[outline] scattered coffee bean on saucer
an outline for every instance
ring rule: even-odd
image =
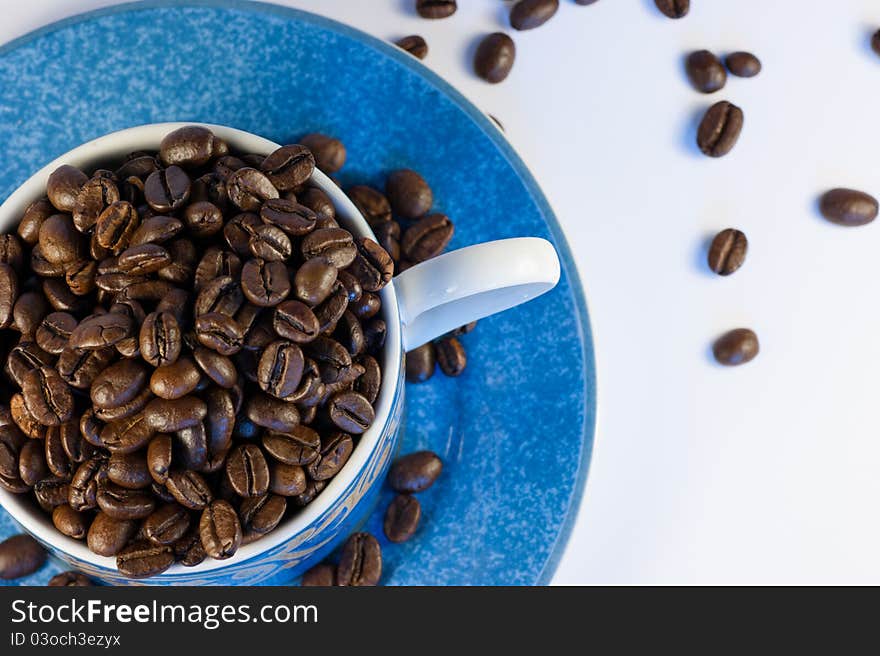
[[[824,218],[833,223],[843,226],[853,227],[860,226],[870,223],[878,216],[878,202],[876,198],[864,192],[856,190],[843,188],[837,188],[826,192],[820,197],[819,204],[820,211]]]
[[[880,54],[880,29],[872,35],[871,46],[875,53]]]
[[[734,76],[745,78],[749,78],[757,76],[762,71],[762,65],[759,59],[751,53],[740,51],[729,54],[724,60],[728,69]]]
[[[717,362],[726,366],[736,366],[747,363],[754,359],[759,354],[759,344],[757,336],[751,329],[739,328],[730,331],[719,337],[713,345],[713,354]]]
[[[395,45],[408,52],[420,60],[425,58],[428,53],[428,44],[422,36],[416,35],[410,35],[395,41]]]
[[[654,0],[657,7],[665,16],[674,19],[679,19],[685,16],[689,12],[690,6],[690,0]]]
[[[495,84],[503,81],[509,74],[514,64],[516,53],[516,47],[511,37],[503,33],[498,32],[485,36],[478,45],[474,60],[474,69],[477,75],[488,82]]]
[[[725,276],[730,275],[739,269],[745,260],[748,244],[745,234],[737,229],[729,228],[718,233],[712,242],[708,254],[708,263],[711,270],[720,275]]]
[[[744,122],[744,114],[740,108],[727,101],[720,101],[709,108],[700,123],[697,134],[697,143],[700,149],[705,155],[715,158],[721,157],[729,153],[738,141]]]
[[[727,79],[727,74],[723,65],[716,55],[707,50],[699,50],[690,53],[686,59],[685,69],[689,80],[694,89],[706,94],[714,93],[724,87]]]
[[[553,17],[559,8],[559,0],[520,0],[511,8],[510,19],[510,23],[513,28],[520,31],[533,29],[541,26]]]
[[[454,14],[457,9],[457,4],[456,0],[416,0],[416,11],[422,18],[433,19],[439,19],[448,17]]]

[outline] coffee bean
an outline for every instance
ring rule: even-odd
[[[98,408],[114,408],[130,401],[142,391],[146,385],[148,373],[146,368],[142,363],[131,360],[124,360],[110,366],[98,375],[92,384],[90,395],[93,405]]]
[[[128,520],[143,519],[150,515],[155,508],[155,502],[149,491],[128,489],[111,483],[106,483],[98,487],[97,498],[97,505],[103,513],[115,519]]]
[[[350,267],[350,271],[357,279],[363,289],[372,292],[379,291],[390,282],[394,271],[394,264],[392,258],[381,246],[371,239],[363,237],[356,242],[357,254]],[[429,242],[436,245],[438,232],[434,230],[418,239],[418,245],[413,247],[414,251],[424,249]],[[444,225],[440,230],[448,232],[449,238],[451,238],[451,223],[446,219],[448,226]],[[418,223],[423,223],[425,219]]]
[[[436,350],[433,343],[428,343],[406,353],[405,361],[406,379],[408,382],[417,383],[423,382],[431,378],[434,374],[436,366]]]
[[[96,350],[111,346],[133,335],[133,323],[130,317],[117,313],[105,313],[88,317],[79,323],[77,327],[72,331],[69,341],[69,348],[80,350]]]
[[[277,190],[282,191],[292,190],[306,183],[310,178],[315,167],[315,157],[305,145],[295,144],[281,147],[265,158],[260,167]],[[247,209],[239,205],[243,209]]]
[[[63,534],[74,539],[81,540],[85,538],[87,534],[89,524],[89,520],[86,514],[74,510],[67,504],[55,507],[52,513],[52,518],[53,524],[58,531]]]
[[[173,454],[172,458],[175,463],[185,469],[205,472],[208,460],[207,435],[203,421],[176,431],[176,438],[173,443]]]
[[[43,221],[56,212],[56,210],[46,198],[42,198],[35,201],[28,206],[25,211],[17,228],[17,234],[25,244],[32,246],[38,242],[39,230]]]
[[[342,270],[337,272],[337,280],[344,288],[349,302],[354,303],[360,300],[363,295],[363,289],[357,278],[347,270]]]
[[[97,219],[94,236],[100,246],[111,251],[115,254],[119,254],[129,247],[131,239],[139,224],[139,219],[137,211],[131,204],[125,201],[119,201],[108,206]]]
[[[381,387],[381,369],[376,359],[371,356],[365,356],[361,363],[364,368],[364,373],[355,383],[354,390],[364,396],[371,404],[375,404]]]
[[[421,492],[432,486],[442,472],[442,461],[435,453],[428,451],[420,451],[403,456],[393,463],[388,475],[388,481],[391,487],[397,492],[411,494]]]
[[[467,359],[465,351],[460,341],[454,337],[448,337],[435,342],[435,349],[437,362],[442,372],[446,375],[452,377],[456,377],[462,374],[467,364]]]
[[[167,570],[174,562],[174,553],[171,547],[167,545],[157,545],[145,540],[141,540],[132,543],[118,552],[116,560],[117,568],[123,575],[136,579],[154,576]]]
[[[294,404],[279,400],[265,394],[254,394],[249,397],[245,403],[245,411],[247,418],[257,425],[276,432],[287,433],[300,423],[299,418],[299,412]]]
[[[239,282],[231,276],[219,276],[206,283],[197,296],[194,309],[196,316],[213,312],[217,312],[231,317],[235,315],[244,302],[244,296]]]
[[[60,355],[56,367],[61,377],[71,386],[78,389],[88,389],[97,375],[109,364],[113,357],[113,350],[107,348],[87,350],[82,350],[68,346]]]
[[[514,63],[516,51],[514,42],[509,36],[503,33],[497,32],[483,38],[477,46],[474,62],[474,70],[478,76],[490,83],[499,83],[508,77]]]
[[[262,436],[262,446],[271,457],[280,462],[293,465],[307,465],[315,461],[319,456],[321,443],[319,434],[314,430],[306,426],[296,426],[290,433],[286,434],[267,432]]]
[[[303,354],[296,344],[283,340],[279,340],[270,344],[261,355],[257,371],[257,382],[262,390],[278,398],[284,399],[295,392],[302,377],[304,362]]]
[[[321,369],[322,382],[331,383],[337,380],[341,371],[348,369],[352,364],[352,360],[348,351],[340,344],[334,340],[323,336],[319,336],[304,347],[306,354],[315,360]]]
[[[46,219],[41,225],[39,233],[39,241],[40,251],[47,261],[52,264],[67,264],[79,259],[85,253],[84,244],[69,214],[54,214]]]
[[[156,432],[170,433],[194,426],[203,420],[207,413],[207,406],[200,398],[191,395],[172,400],[157,398],[149,402],[144,410],[145,423]]]
[[[300,140],[301,145],[306,146],[313,155],[316,167],[328,175],[335,173],[341,169],[345,163],[347,154],[344,144],[339,140],[330,136],[318,133],[311,133],[303,136]]]
[[[744,233],[735,229],[729,228],[717,234],[711,244],[708,254],[708,263],[711,270],[720,275],[727,276],[739,269],[745,260],[748,243]]]
[[[314,306],[324,301],[330,294],[336,282],[338,270],[321,257],[315,257],[306,261],[297,271],[294,278],[294,288],[297,297],[310,306]]]
[[[180,233],[183,229],[183,223],[177,218],[166,216],[154,216],[145,219],[132,235],[129,245],[133,247],[145,244],[161,244],[170,241]]]
[[[236,253],[243,256],[250,256],[250,251],[249,246],[251,237],[254,233],[255,229],[263,224],[261,218],[255,213],[245,212],[237,215],[227,222],[223,230],[224,238],[231,249]]]
[[[242,537],[242,528],[235,510],[227,501],[218,500],[213,502],[203,510],[199,524],[199,531],[202,543],[208,555],[216,559],[225,559],[234,555],[241,543]]]
[[[304,492],[307,486],[307,479],[306,474],[302,467],[288,464],[276,461],[272,461],[269,466],[270,472],[270,491],[275,494],[285,497],[294,497]]]
[[[71,314],[64,312],[54,312],[45,316],[36,330],[35,337],[37,344],[44,352],[59,355],[67,347],[73,331],[77,326],[77,321]]]
[[[316,228],[333,227],[338,227],[335,220],[336,213],[334,203],[327,194],[322,190],[316,187],[309,187],[305,191],[298,194],[298,202],[316,214]]]
[[[171,132],[164,137],[160,145],[159,157],[165,166],[177,165],[186,168],[195,168],[203,166],[215,155],[218,150],[222,152],[225,148],[225,144],[221,145],[220,141],[209,129],[199,126],[186,126]]]
[[[196,268],[194,286],[196,291],[202,290],[205,286],[218,277],[229,277],[236,281],[240,277],[242,265],[241,260],[236,254],[216,247],[212,247],[207,250]]]
[[[123,488],[137,490],[149,487],[152,480],[146,454],[143,450],[137,452],[127,453],[113,453],[107,462],[107,476],[110,481]]]
[[[254,532],[261,534],[269,533],[277,527],[284,515],[287,505],[286,498],[275,494],[267,494],[257,497],[250,497],[242,500],[239,511],[243,531],[247,533]]]
[[[83,185],[77,195],[72,218],[74,224],[80,232],[87,233],[94,227],[100,214],[110,205],[120,200],[120,192],[114,181],[108,178],[96,176]]]
[[[310,209],[293,201],[280,198],[266,201],[261,208],[260,215],[263,222],[278,228],[288,235],[293,236],[302,236],[309,233],[316,227],[317,215]],[[284,259],[290,258],[288,253]]]
[[[156,483],[163,485],[167,482],[171,467],[173,448],[172,439],[170,435],[166,434],[158,434],[149,441],[147,452],[147,464],[150,475]]]
[[[344,287],[337,282],[330,296],[320,304],[314,307],[313,311],[319,323],[319,331],[323,333],[332,331],[332,329],[344,314],[348,306],[347,293]]]
[[[377,242],[391,257],[392,261],[397,261],[401,258],[400,237],[401,233],[400,224],[395,221],[391,221],[379,225],[374,228],[374,232]]]
[[[97,555],[106,556],[114,556],[121,552],[137,530],[137,521],[121,519],[115,519],[103,512],[98,512],[90,526],[87,535],[87,543],[90,550]]]
[[[192,184],[190,178],[183,169],[176,165],[172,165],[165,169],[160,169],[149,175],[145,182],[144,193],[147,204],[156,212],[161,214],[173,212],[184,206],[190,196]]]
[[[192,471],[172,471],[169,475],[165,484],[166,488],[171,495],[180,505],[193,510],[201,510],[213,501],[213,494],[207,482],[199,473]]]
[[[276,333],[281,337],[297,343],[306,343],[315,339],[319,333],[319,322],[315,315],[309,307],[298,301],[285,301],[275,308],[272,324]]]
[[[51,310],[43,294],[36,292],[25,292],[19,295],[12,308],[12,320],[11,327],[19,331],[24,336],[34,336],[44,318]]]
[[[389,200],[379,191],[366,185],[357,185],[348,189],[347,193],[350,199],[368,223],[373,227],[377,225],[391,220],[391,208]]]
[[[559,0],[519,0],[513,7],[510,14],[510,23],[513,28],[517,30],[528,30],[536,28],[542,25],[553,17],[557,11],[559,6]]]
[[[64,449],[61,437],[61,427],[57,426],[52,426],[47,428],[44,443],[44,454],[46,465],[52,474],[60,478],[68,478],[71,474],[72,464]],[[75,430],[77,425],[70,421],[67,425],[66,431]]]
[[[320,493],[326,487],[327,481],[321,481],[309,480],[305,491],[301,494],[295,497],[291,497],[291,501],[298,507],[304,507],[313,501]]]
[[[155,312],[146,316],[140,329],[139,340],[140,351],[144,360],[155,367],[162,367],[174,363],[180,355],[183,344],[180,328],[175,317],[168,312]]]
[[[706,155],[712,157],[722,157],[731,151],[739,138],[743,126],[744,118],[742,110],[738,107],[726,101],[720,101],[708,109],[699,126],[697,136],[697,143],[701,151]]]
[[[429,48],[427,43],[424,38],[418,35],[410,35],[405,37],[401,38],[394,42],[397,46],[419,59],[423,59],[427,56]]]
[[[686,59],[686,72],[692,86],[698,91],[708,94],[713,93],[724,87],[727,77],[724,67],[716,55],[707,50],[700,50],[690,53]]]
[[[401,243],[402,250],[406,257],[412,261],[418,263],[439,255],[446,248],[454,233],[454,226],[447,216],[442,214],[431,214],[413,224],[404,234]]]
[[[139,412],[130,416],[118,419],[107,424],[101,429],[100,438],[101,445],[112,453],[132,453],[146,446],[156,431],[147,421],[144,412]]]
[[[201,375],[199,370],[190,358],[181,357],[174,363],[157,368],[150,377],[150,390],[158,397],[171,400],[183,397],[195,390],[199,382]]]
[[[238,374],[234,364],[229,358],[218,353],[210,349],[202,347],[196,347],[193,351],[193,356],[196,363],[204,374],[218,385],[224,388],[230,388],[237,382]]]
[[[337,586],[374,586],[378,584],[382,574],[382,558],[380,545],[374,536],[368,533],[359,532],[351,535],[343,546],[337,570]]]
[[[61,212],[71,213],[75,210],[77,196],[82,187],[88,182],[89,178],[80,170],[70,165],[62,165],[50,174],[47,183],[47,195],[49,200],[56,209]]]
[[[69,265],[65,275],[65,279],[71,292],[78,296],[84,296],[91,293],[95,289],[96,283],[96,279],[97,263],[93,260],[81,259]]]
[[[278,305],[289,295],[291,288],[290,278],[287,269],[281,261],[268,261],[257,258],[247,261],[242,269],[241,280],[241,288],[246,298],[255,305],[261,307],[272,307]]]
[[[281,261],[289,258],[292,251],[292,245],[286,233],[276,226],[267,224],[256,227],[249,240],[249,249],[253,256],[268,261]]]
[[[351,436],[344,433],[336,433],[329,436],[326,440],[322,439],[321,450],[317,459],[307,465],[307,470],[310,478],[316,481],[328,480],[337,474],[349,459],[354,447]]]
[[[754,55],[748,52],[740,52],[729,53],[725,60],[727,67],[733,75],[745,78],[750,78],[759,74],[762,68],[760,60]]]
[[[269,469],[262,452],[256,445],[246,444],[234,448],[229,454],[226,461],[226,475],[229,482],[236,493],[243,497],[253,497],[265,494],[269,486]]]
[[[306,260],[319,257],[339,269],[348,267],[354,260],[357,254],[357,250],[351,233],[341,228],[327,228],[313,231],[302,240],[301,249],[303,256]]]
[[[162,545],[171,545],[185,536],[190,526],[190,516],[186,509],[177,504],[165,504],[154,511],[143,523],[143,534],[151,543]]]
[[[94,585],[89,578],[79,572],[71,571],[67,571],[55,575],[46,583],[50,587],[89,587]]]
[[[47,478],[35,484],[33,488],[35,498],[42,509],[48,512],[52,512],[54,508],[68,503],[72,487],[67,479]],[[20,489],[17,493],[21,493]]]
[[[365,397],[355,392],[342,392],[332,397],[328,404],[331,421],[340,429],[349,433],[360,434],[364,432],[372,425],[375,415],[372,405]]]
[[[418,13],[422,18],[433,19],[447,18],[456,12],[457,6],[456,0],[416,0],[416,9]]]
[[[870,223],[878,216],[878,201],[872,196],[860,191],[842,188],[835,188],[822,195],[819,202],[819,210],[828,221],[839,225],[851,227],[864,225]]]
[[[404,494],[396,496],[387,509],[383,525],[385,535],[391,542],[398,543],[405,542],[412,538],[418,527],[421,515],[421,507],[419,501],[413,496]]]
[[[232,203],[245,212],[259,211],[262,204],[267,200],[279,197],[278,190],[273,184],[272,180],[259,170],[245,166],[231,174],[227,181],[227,192]],[[273,173],[273,179],[279,180]]]
[[[713,353],[716,360],[722,365],[733,366],[744,364],[754,359],[759,354],[759,344],[757,336],[751,329],[739,328],[730,331],[719,337],[713,345]]]
[[[130,275],[139,276],[157,272],[171,263],[171,256],[165,248],[153,243],[148,243],[131,247],[121,253],[118,259],[118,266],[121,271]]]
[[[690,6],[690,0],[654,0],[657,7],[665,16],[674,19],[678,19],[684,17],[688,13]]]
[[[150,174],[159,169],[159,163],[155,156],[142,152],[132,154],[116,171],[116,177],[120,180],[124,180],[132,177],[136,177],[142,180],[146,179]]]
[[[0,543],[0,579],[8,580],[21,578],[29,575],[40,569],[46,560],[47,554],[45,550],[35,539],[28,535],[21,534],[12,536]]]
[[[327,563],[323,563],[315,566],[305,572],[301,580],[300,585],[304,587],[332,587],[335,585],[336,573],[335,567]]]
[[[47,367],[40,367],[29,372],[24,378],[22,388],[22,393],[28,410],[35,419],[45,426],[57,426],[71,419],[74,409],[74,400],[70,389],[55,369]]]
[[[51,475],[46,460],[44,445],[39,440],[29,440],[21,446],[18,454],[14,451],[9,450],[8,446],[0,442],[0,476],[12,482],[19,481],[27,487],[32,487],[39,481]]]
[[[192,567],[197,565],[204,561],[207,557],[197,526],[191,530],[182,538],[173,544],[173,549],[175,556],[182,566],[188,567]]]

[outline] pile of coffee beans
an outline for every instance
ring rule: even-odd
[[[316,497],[349,458],[361,434],[371,426],[382,375],[380,364],[386,330],[379,293],[395,272],[392,256],[374,240],[355,237],[337,223],[331,198],[308,182],[317,162],[331,172],[345,162],[344,146],[330,137],[312,135],[268,154],[235,153],[208,129],[192,125],[166,135],[158,152],[139,152],[90,172],[64,165],[50,175],[45,195],[26,210],[16,233],[0,237],[0,327],[5,345],[3,398],[0,402],[0,487],[33,498],[63,534],[82,541],[96,554],[116,557],[119,570],[130,577],[151,577],[176,562],[193,566],[206,558],[229,559],[240,545],[258,540]],[[441,214],[413,220],[395,257],[414,262],[433,256],[447,244],[453,227]],[[431,207],[430,188],[411,193],[414,177],[407,174],[388,188],[398,214],[417,219]],[[401,234],[390,229],[381,237],[392,246]],[[389,210],[384,222],[399,227]]]
[[[400,458],[391,467],[388,477],[389,486],[398,493],[387,508],[384,518],[383,529],[386,538],[393,543],[402,543],[412,538],[418,528],[421,517],[421,504],[414,495],[424,491],[433,485],[442,472],[442,461],[435,453],[428,451],[419,451]],[[337,564],[329,561],[319,564],[305,573],[300,585],[327,587],[334,586],[375,586],[380,582],[382,570],[382,551],[378,540],[370,533],[361,532],[351,535],[343,546]]]

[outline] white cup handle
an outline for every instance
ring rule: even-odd
[[[463,325],[528,301],[552,289],[560,278],[560,264],[554,247],[546,240],[538,238],[513,238],[479,244],[441,255],[412,267],[395,277],[393,283],[398,298],[402,327],[404,350],[409,351]]]

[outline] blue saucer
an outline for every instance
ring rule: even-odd
[[[0,201],[45,163],[81,143],[114,130],[151,122],[193,120],[230,125],[288,144],[306,132],[323,131],[344,140],[349,160],[338,176],[343,185],[364,182],[381,185],[387,170],[408,166],[421,172],[433,187],[437,209],[450,215],[457,228],[451,248],[504,237],[541,236],[554,241],[563,265],[562,281],[552,293],[512,311],[481,321],[476,331],[463,338],[470,363],[457,380],[437,375],[425,384],[408,386],[403,452],[426,448],[438,452],[445,462],[444,474],[435,486],[421,495],[424,520],[416,538],[404,545],[388,544],[382,536],[386,584],[415,585],[541,584],[549,581],[566,542],[583,490],[592,448],[596,406],[593,347],[585,302],[572,258],[557,221],[531,174],[490,121],[448,84],[401,50],[348,27],[307,13],[265,4],[219,0],[187,2],[143,2],[101,10],[48,26],[0,48],[0,138],[4,155],[0,175]],[[392,494],[386,489],[367,528],[381,537],[381,515]],[[43,584],[60,569],[54,562],[20,583]],[[0,540],[17,531],[9,516],[0,509]]]

